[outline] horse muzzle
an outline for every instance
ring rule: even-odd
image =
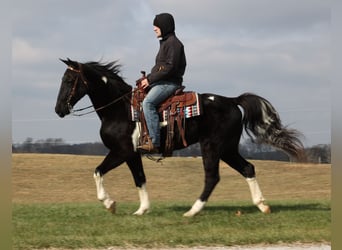
[[[56,105],[55,110],[56,114],[61,118],[62,118],[71,113],[72,108],[73,107],[69,104],[65,105]]]

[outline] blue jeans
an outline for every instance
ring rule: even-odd
[[[179,88],[179,85],[175,84],[171,82],[164,81],[161,81],[151,84],[151,88],[148,93],[143,102],[143,110],[149,134],[155,147],[160,147],[160,134],[159,117],[158,113],[157,108],[160,104],[175,92],[175,90]]]

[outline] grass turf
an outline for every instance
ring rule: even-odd
[[[192,218],[185,218],[181,215],[190,208],[191,204],[182,202],[153,202],[151,211],[143,216],[132,216],[139,204],[131,202],[119,203],[117,209],[117,214],[113,215],[105,211],[100,203],[70,203],[48,204],[13,204],[13,249],[28,249],[47,248],[51,247],[72,249],[83,248],[96,248],[112,246],[128,247],[133,246],[145,247],[180,246],[225,246],[264,243],[262,244],[305,242],[330,242],[331,236],[331,215],[330,201],[276,201],[271,203],[272,213],[267,215],[261,213],[249,202],[231,202],[227,203],[213,202],[208,204],[200,214]],[[241,216],[235,215],[238,210],[242,212]]]

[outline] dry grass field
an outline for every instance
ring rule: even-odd
[[[94,168],[102,161],[103,156],[86,156],[43,154],[13,154],[12,165],[12,184],[13,202],[21,204],[32,203],[96,202],[96,192],[93,177]],[[272,161],[251,161],[255,166],[258,180],[265,197],[270,204],[274,200],[330,200],[331,190],[331,164],[302,164]],[[203,187],[204,174],[201,158],[166,158],[161,165],[144,158],[145,173],[147,177],[147,186],[151,201],[187,201],[191,205],[199,195]],[[209,200],[212,201],[227,202],[229,207],[229,201],[250,201],[250,193],[246,182],[240,175],[221,161],[220,171],[221,179]],[[107,173],[105,177],[105,186],[108,192],[117,202],[124,201],[131,201],[138,202],[138,194],[128,168],[125,164]]]

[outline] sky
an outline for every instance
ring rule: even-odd
[[[283,123],[302,132],[304,145],[308,146],[331,143],[331,90],[330,86],[331,48],[330,1],[318,0],[285,0],[281,1],[267,0],[182,0],[103,0],[99,1],[81,0],[68,1],[64,0],[14,0],[12,7],[12,141],[19,144],[29,138],[36,140],[51,138],[61,138],[68,143],[98,142],[100,122],[96,114],[80,117],[69,116],[62,119],[55,114],[54,109],[59,88],[66,67],[58,58],[68,58],[82,62],[95,61],[108,62],[118,60],[122,66],[121,73],[127,83],[134,85],[142,70],[148,71],[152,68],[159,45],[154,33],[152,24],[155,15],[164,12],[173,14],[176,24],[176,34],[184,44],[187,61],[187,67],[184,78],[185,89],[203,93],[213,93],[233,97],[246,92],[252,92],[269,100],[278,111]],[[91,104],[87,96],[74,108],[79,108]]]

